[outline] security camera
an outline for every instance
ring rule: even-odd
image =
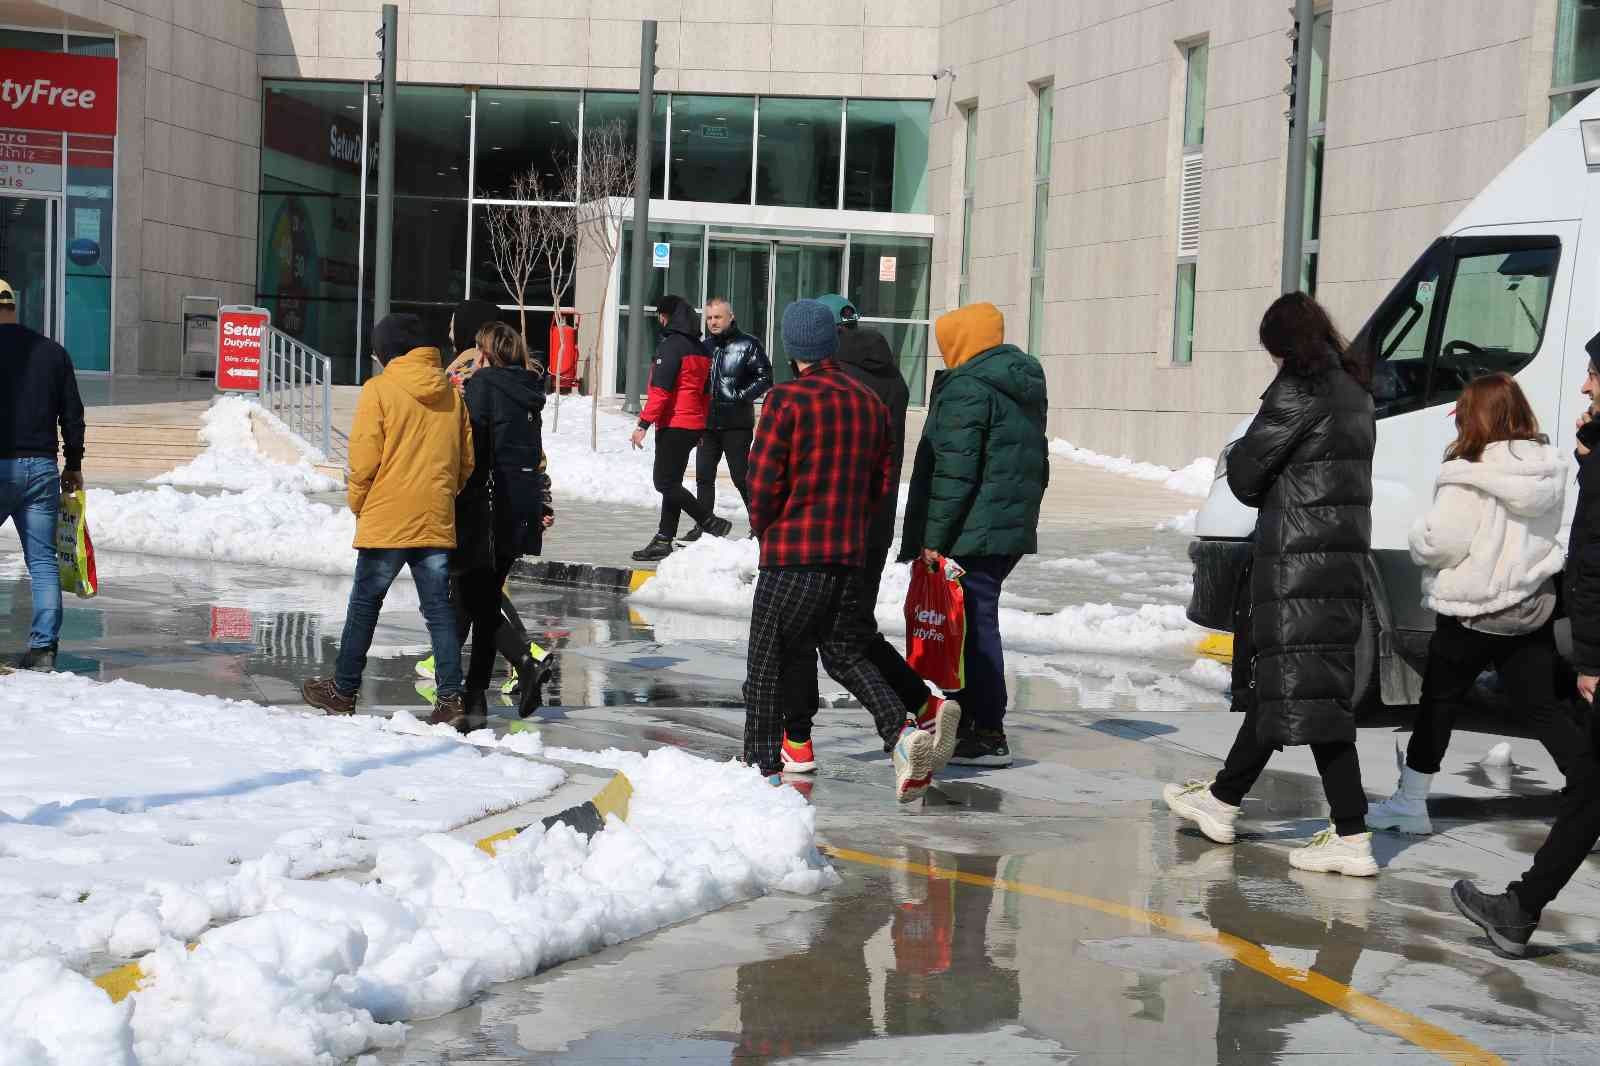
[[[937,81],[947,77],[954,79],[956,75],[954,67],[946,66],[934,72],[931,76],[933,80]]]

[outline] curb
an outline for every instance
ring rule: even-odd
[[[509,574],[512,581],[537,583],[562,587],[628,593],[635,591],[655,574],[654,570],[548,560],[517,561]]]
[[[634,788],[624,773],[617,771],[591,799],[543,818],[540,823],[547,829],[557,824],[564,824],[588,838],[604,829],[610,814],[626,821]],[[139,961],[135,960],[92,978],[93,983],[107,993],[113,1003],[118,1003],[137,990],[144,977]],[[499,844],[514,838],[533,824],[505,829],[475,841],[476,847],[493,857]],[[192,951],[197,947],[197,943],[190,943],[186,946]]]
[[[1231,664],[1233,660],[1234,640],[1232,634],[1211,634],[1201,639],[1194,647],[1194,654],[1226,664]]]

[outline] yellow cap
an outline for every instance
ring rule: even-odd
[[[16,298],[15,293],[11,286],[4,279],[0,279],[0,307],[14,307],[16,303]]]

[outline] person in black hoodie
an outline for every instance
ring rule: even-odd
[[[865,653],[922,727],[934,729],[937,716],[954,702],[933,697],[925,682],[878,630],[875,611],[882,575],[896,532],[898,492],[890,492],[881,499],[871,515],[860,582],[858,631],[870,634]],[[888,407],[891,418],[893,465],[898,472],[904,460],[906,418],[911,394],[886,339],[880,332],[860,325],[857,310],[843,296],[828,293],[817,299],[833,313],[840,343],[835,358],[846,372],[872,390]],[[819,700],[816,650],[812,647],[793,657],[784,667],[783,684],[792,701],[785,711],[785,740],[781,753],[787,773],[815,772],[816,762],[811,737]]]
[[[1497,954],[1521,958],[1546,906],[1565,888],[1600,840],[1600,761],[1596,755],[1592,713],[1600,674],[1600,454],[1600,337],[1599,333],[1585,345],[1590,359],[1582,391],[1591,404],[1579,421],[1576,452],[1579,490],[1570,535],[1564,578],[1565,607],[1572,629],[1572,663],[1579,675],[1577,685],[1590,743],[1564,767],[1568,786],[1561,793],[1558,815],[1530,868],[1501,894],[1488,894],[1466,879],[1455,882],[1451,894],[1456,909],[1485,932]]]
[[[657,318],[663,332],[656,348],[646,402],[630,441],[639,450],[652,424],[657,428],[653,474],[654,488],[662,495],[661,518],[658,532],[646,546],[632,554],[637,561],[659,561],[672,552],[681,514],[687,511],[702,530],[720,538],[730,533],[732,524],[701,504],[683,483],[689,457],[706,429],[710,357],[700,338],[699,324],[693,307],[680,297],[668,294],[657,301]]]
[[[83,489],[81,468],[85,438],[85,417],[71,360],[64,348],[18,321],[17,296],[8,283],[0,279],[0,396],[0,523],[9,518],[21,542],[30,579],[33,610],[29,646],[17,664],[24,670],[53,671],[63,616],[55,538],[61,494]],[[57,472],[58,428],[65,469]]]
[[[747,470],[756,419],[754,405],[773,385],[771,361],[757,338],[739,329],[731,304],[724,296],[708,299],[705,310],[707,332],[703,342],[711,354],[707,427],[696,448],[696,496],[704,511],[713,512],[717,469],[724,455],[735,487],[748,508]],[[685,539],[696,541],[703,531],[698,525]]]
[[[465,679],[464,703],[468,721],[486,716],[486,692],[502,623],[502,588],[517,557],[540,552],[543,532],[553,515],[546,502],[540,471],[543,457],[542,420],[545,392],[543,376],[530,370],[526,346],[514,327],[495,321],[483,327],[475,339],[484,361],[466,383],[465,396],[475,454],[474,472],[457,498],[457,547],[452,557],[452,569],[458,576],[460,609],[467,623],[460,629],[463,642],[470,630],[473,648]],[[523,683],[522,703],[536,706],[539,684]]]

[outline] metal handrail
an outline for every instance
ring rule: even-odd
[[[303,440],[322,453],[324,462],[342,461],[348,454],[348,439],[332,425],[332,366],[329,358],[278,329],[269,327],[265,356],[260,383],[260,402]]]

